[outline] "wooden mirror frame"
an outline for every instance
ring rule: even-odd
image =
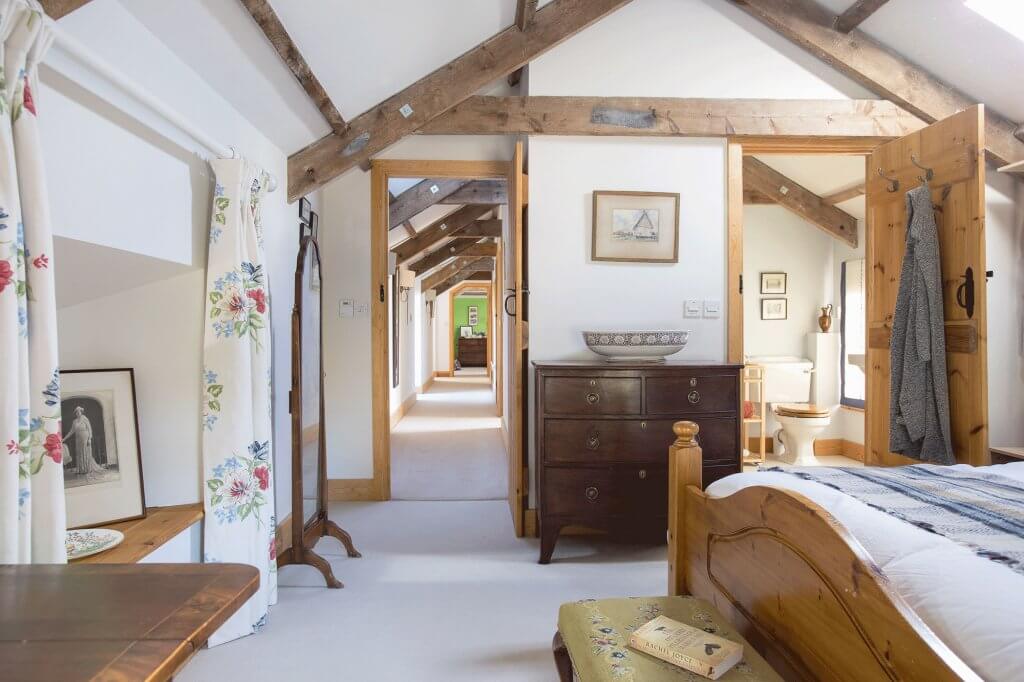
[[[312,256],[322,277],[318,242],[311,234],[301,237],[297,259],[292,324],[292,379],[289,400],[289,409],[292,419],[292,477],[291,546],[281,551],[277,559],[278,567],[294,564],[309,564],[322,572],[328,588],[340,588],[344,586],[334,575],[330,564],[313,550],[320,538],[328,536],[335,537],[343,544],[349,557],[361,557],[360,553],[355,549],[350,535],[327,517],[326,457],[323,355],[323,309],[322,300],[319,310],[319,374],[320,378],[317,480],[317,509],[310,519],[306,520],[303,507],[304,501],[302,467],[302,320],[303,287],[307,286],[305,264],[307,253],[312,248]]]

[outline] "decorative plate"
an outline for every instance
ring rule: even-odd
[[[110,549],[120,544],[124,539],[124,533],[115,530],[98,528],[100,529],[82,529],[66,531],[65,544],[69,561],[93,555]]]

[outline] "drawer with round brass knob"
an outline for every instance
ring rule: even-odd
[[[553,376],[544,378],[538,390],[538,397],[545,413],[556,415],[617,415],[627,414],[639,415],[641,408],[642,383],[640,378],[626,377],[581,377]]]

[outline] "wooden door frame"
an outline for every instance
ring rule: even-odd
[[[390,178],[463,178],[469,180],[508,178],[511,168],[511,161],[453,161],[376,159],[371,162],[370,197],[370,261],[371,269],[369,287],[371,311],[371,394],[373,476],[369,492],[361,499],[386,500],[391,499],[390,404],[390,388],[388,324],[388,269],[389,199],[388,186]]]
[[[735,363],[744,363],[744,317],[743,292],[756,284],[752,282],[742,282],[743,262],[744,203],[743,198],[743,156],[758,154],[823,155],[847,155],[867,157],[875,148],[885,142],[867,141],[857,138],[825,138],[793,140],[769,138],[759,139],[743,138],[728,138],[726,154],[727,260],[727,361]],[[866,440],[866,419],[862,440]]]
[[[726,154],[727,266],[727,361],[735,363],[744,363],[743,330],[743,294],[741,288],[741,279],[743,271],[743,227],[744,223],[743,194],[743,156],[761,154],[816,155],[839,155],[866,156],[884,142],[859,138],[806,138],[800,139],[767,137],[763,138],[728,138]],[[754,283],[744,283],[745,289]]]
[[[454,365],[455,359],[455,343],[454,304],[456,296],[466,290],[475,288],[487,291],[480,298],[487,298],[489,307],[493,296],[493,280],[488,284],[478,281],[467,280],[454,286],[448,291],[449,303],[449,337],[448,341],[449,357],[449,376],[454,376],[455,369]],[[493,333],[492,323],[489,319],[488,324],[489,339],[486,347],[487,351],[486,368],[488,378],[491,378],[491,363],[492,359],[491,340]],[[491,315],[490,309],[487,316]]]

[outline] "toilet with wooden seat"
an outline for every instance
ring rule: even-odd
[[[800,466],[811,466],[820,464],[814,454],[814,441],[831,423],[831,409],[809,403],[811,392],[811,380],[814,370],[814,364],[806,358],[783,356],[751,357],[748,362],[761,365],[765,368],[764,381],[767,402],[779,427],[774,434],[774,455],[788,464]]]

